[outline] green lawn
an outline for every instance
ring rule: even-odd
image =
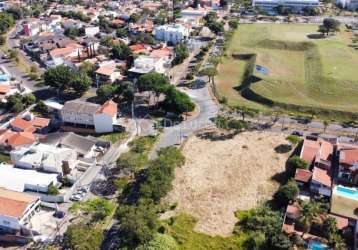
[[[98,138],[106,141],[110,141],[113,144],[117,142],[119,142],[123,141],[128,138],[129,134],[126,132],[114,132],[112,133],[104,134],[99,136]]]
[[[200,250],[205,250],[209,249],[214,250],[225,250],[230,249],[235,250],[244,249],[243,244],[249,235],[243,233],[239,236],[235,235],[230,237],[226,237],[226,238],[218,236],[213,237],[206,234],[201,233],[194,231],[194,227],[196,223],[195,218],[190,215],[186,214],[179,214],[179,215],[165,222],[164,224],[167,232],[166,233],[172,236],[177,242],[180,250],[191,250],[195,249]]]
[[[317,25],[297,24],[242,24],[237,30],[227,50],[227,54],[219,68],[219,74],[216,79],[219,93],[229,98],[229,104],[243,104],[268,111],[268,107],[243,98],[238,91],[233,88],[241,84],[245,67],[247,63],[242,60],[232,58],[231,54],[241,54],[252,53],[257,55],[256,63],[269,69],[269,75],[254,74],[261,79],[252,85],[252,90],[258,94],[274,101],[286,104],[292,104],[336,110],[358,112],[358,51],[350,47],[352,34],[346,31],[342,26],[342,31],[336,35],[323,39],[312,39],[307,36],[311,34],[317,34]]]

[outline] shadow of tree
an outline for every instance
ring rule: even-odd
[[[309,34],[308,33],[307,38],[312,39],[324,39],[325,37],[323,34],[319,33],[312,33],[314,34]]]
[[[281,154],[288,153],[292,148],[292,146],[288,144],[282,144],[280,145],[279,145],[274,148],[275,152]]]

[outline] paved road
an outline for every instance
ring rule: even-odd
[[[156,146],[155,151],[161,148],[180,144],[184,139],[192,134],[196,131],[208,126],[213,123],[209,120],[216,116],[219,110],[219,106],[217,104],[212,98],[209,92],[209,87],[206,83],[205,86],[201,88],[195,89],[188,89],[178,88],[183,92],[187,93],[198,106],[200,110],[200,112],[197,117],[191,120],[180,123],[170,127],[165,128],[164,132],[161,136],[159,141]]]

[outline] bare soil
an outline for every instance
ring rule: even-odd
[[[271,132],[244,132],[231,139],[224,139],[212,140],[199,135],[189,138],[183,149],[186,160],[185,166],[176,169],[176,177],[173,183],[174,187],[166,201],[178,203],[175,213],[185,212],[193,215],[199,220],[194,230],[212,235],[230,236],[237,220],[233,213],[239,209],[249,209],[257,206],[260,202],[270,199],[280,184],[271,178],[284,171],[289,152],[277,153],[275,148],[286,143],[285,135]]]

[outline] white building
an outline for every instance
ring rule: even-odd
[[[196,9],[189,7],[190,8],[183,9],[181,12],[181,16],[180,20],[184,21],[183,22],[192,24],[194,26],[198,26],[202,24],[203,24],[203,17],[207,14],[207,10],[204,8],[196,8]]]
[[[358,10],[358,0],[337,0],[337,5],[339,5],[343,8],[345,8],[351,10]]]
[[[181,42],[184,41],[189,38],[190,33],[190,29],[186,27],[183,25],[177,24],[173,24],[175,25],[164,25],[156,27],[154,31],[156,39],[172,43],[172,44],[176,44]]]
[[[77,126],[85,128],[92,129],[97,133],[104,133],[113,132],[113,124],[115,124],[117,119],[117,104],[110,100],[105,103],[101,106],[97,104],[77,100],[66,102],[61,111],[61,118],[64,124],[65,125],[69,125],[75,127]]]
[[[36,210],[40,205],[40,197],[32,195],[0,188],[0,228],[6,231],[17,231],[25,227],[30,221],[31,217],[35,214]]]
[[[13,164],[18,167],[22,168],[31,169],[40,169],[46,172],[56,173],[65,175],[70,173],[72,169],[76,166],[77,160],[77,156],[76,151],[68,148],[58,148],[54,146],[38,143],[40,144],[33,145],[29,147],[23,147],[17,150],[14,150],[10,152],[11,159]]]
[[[58,174],[54,174],[44,173],[33,170],[31,170],[16,168],[11,165],[1,164],[0,167],[0,186],[9,190],[20,192],[27,190],[29,191],[47,193],[49,185],[57,186],[58,182],[57,178]]]
[[[134,60],[133,67],[128,71],[130,72],[138,74],[145,74],[150,72],[165,73],[166,69],[165,64],[165,58],[161,57],[160,58],[156,57],[141,55],[136,59]]]
[[[303,10],[302,9],[306,7],[315,8],[319,6],[319,0],[253,0],[252,2],[252,6],[261,10],[268,12],[269,14],[273,14],[276,13],[276,7],[281,6],[283,6],[290,9],[295,12],[299,12]]]
[[[88,26],[90,27],[85,27],[85,35],[91,37],[92,37],[99,33],[100,31],[99,26]]]

